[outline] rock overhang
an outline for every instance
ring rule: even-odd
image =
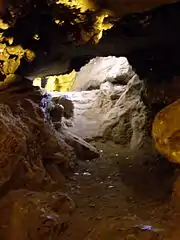
[[[148,1],[134,2],[130,0],[99,1],[58,1],[40,1],[36,4],[33,0],[19,1],[11,1],[6,2],[1,0],[1,8],[3,6],[3,14],[4,24],[1,23],[2,34],[0,42],[4,42],[4,36],[13,39],[12,46],[21,45],[24,50],[29,52],[20,61],[19,68],[13,68],[18,75],[29,76],[33,76],[33,74],[47,75],[50,70],[50,75],[70,72],[74,69],[82,67],[87,59],[93,58],[97,56],[107,56],[111,55],[118,56],[126,56],[136,71],[144,77],[151,75],[151,68],[157,75],[156,64],[161,70],[166,72],[163,76],[167,74],[167,67],[163,60],[164,56],[163,51],[167,48],[167,53],[175,63],[179,49],[177,43],[180,36],[177,25],[178,19],[177,15],[180,4],[172,0]],[[177,71],[179,63],[173,66],[171,71]],[[173,44],[175,51],[171,50],[166,47]],[[169,4],[162,7],[158,7],[164,4]],[[160,8],[153,9],[155,6]],[[160,59],[159,55],[163,55]]]

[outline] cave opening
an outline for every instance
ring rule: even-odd
[[[63,109],[66,120],[69,119],[68,123],[72,132],[85,140],[94,139],[101,139],[104,141],[110,141],[125,146],[131,145],[129,147],[142,146],[146,132],[145,127],[147,120],[146,108],[142,100],[143,82],[133,70],[126,57],[120,57],[110,56],[108,57],[98,57],[94,58],[89,61],[77,71],[74,70],[68,74],[42,77],[38,77],[33,80],[33,85],[40,87],[45,97],[50,95],[53,103]],[[58,112],[56,115],[53,109],[50,114],[51,115],[58,119]],[[138,114],[143,118],[140,120],[136,119]],[[63,117],[60,110],[59,121]],[[122,111],[117,112],[118,107]],[[134,121],[130,118],[134,116]]]
[[[147,237],[157,231],[161,226],[165,227],[160,219],[167,207],[167,200],[171,195],[172,186],[174,179],[174,166],[171,164],[155,150],[151,135],[151,109],[148,104],[146,105],[142,96],[145,89],[144,83],[145,79],[141,79],[135,72],[126,57],[121,57],[109,56],[107,57],[97,57],[92,59],[77,71],[73,70],[72,73],[55,76],[49,76],[34,79],[33,84],[40,87],[45,95],[50,94],[50,109],[46,112],[51,114],[49,119],[57,131],[61,133],[67,130],[71,137],[70,145],[75,147],[75,152],[80,160],[73,171],[73,180],[69,181],[68,190],[70,195],[80,205],[79,209],[73,218],[72,227],[69,228],[73,239],[83,238],[84,231],[75,232],[75,228],[79,227],[73,223],[86,219],[88,226],[94,226],[94,220],[96,224],[106,218],[110,218],[101,225],[112,223],[118,227],[125,220],[118,220],[120,216],[125,216],[128,211],[133,211],[135,215],[140,216],[141,220],[134,218],[133,223],[140,232],[147,226],[153,229],[147,233]],[[100,234],[106,234],[109,230],[102,229]],[[87,218],[81,216],[78,211],[82,211],[83,214],[87,214]],[[83,229],[87,228],[86,223],[83,223]],[[154,204],[155,210],[149,202],[150,201]],[[114,232],[114,237],[120,233]],[[71,139],[76,138],[76,143]],[[155,225],[158,220],[159,225]]]

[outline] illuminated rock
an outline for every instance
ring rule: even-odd
[[[180,163],[180,99],[166,107],[157,114],[154,120],[152,130],[152,135],[154,139],[155,145],[157,149],[160,153],[166,157],[171,161],[175,163]]]
[[[73,70],[72,72],[68,74],[64,74],[56,76],[50,76],[46,77],[47,82],[45,88],[48,92],[58,91],[61,92],[67,92],[72,91],[76,76],[76,71]],[[32,85],[41,87],[41,78],[35,78]]]
[[[2,90],[6,88],[11,85],[19,79],[19,76],[15,74],[19,67],[20,67],[22,58],[26,58],[29,62],[34,60],[35,56],[34,52],[30,50],[26,49],[25,49],[20,45],[12,45],[14,40],[13,37],[5,37],[3,33],[1,33],[0,38],[0,62],[1,60],[0,68],[0,74],[1,76],[4,81],[0,81],[0,90]],[[0,28],[4,29],[3,26],[0,25]]]
[[[57,38],[59,40],[59,46],[69,48],[69,44],[70,42],[76,45],[83,43],[90,43],[97,44],[103,35],[103,32],[112,28],[115,22],[125,15],[151,9],[152,8],[164,4],[175,2],[175,0],[161,0],[157,1],[151,0],[144,2],[143,1],[137,2],[121,0],[117,1],[111,1],[107,0],[103,4],[102,1],[80,0],[75,0],[71,1],[67,0],[55,0],[39,1],[35,5],[33,0],[19,0],[15,1],[11,0],[7,1],[2,0],[0,5],[3,14],[2,18],[8,15],[8,24],[1,19],[0,20],[0,27],[3,31],[0,35],[0,40],[5,39],[4,35],[10,29],[14,27],[17,31],[11,31],[6,40],[10,45],[16,43],[31,49],[38,49],[37,53],[40,57],[42,53],[42,62],[45,61],[47,55],[50,56],[51,49],[48,50],[49,46],[53,45],[55,41],[51,41],[49,36],[46,40],[47,31],[51,36],[51,32],[58,31]],[[23,60],[24,56],[27,61],[33,61],[36,54],[25,49],[23,57],[18,55],[18,59],[13,59],[17,62],[14,65],[22,70],[26,64]],[[46,26],[46,23],[42,24],[43,21],[42,14],[45,10],[47,17],[58,24],[58,29],[52,23],[52,28],[45,29],[42,25]],[[66,51],[62,54],[58,47],[54,46],[59,56],[63,56]],[[32,16],[33,17],[40,20],[38,24],[34,24]],[[5,49],[5,52],[0,54],[7,58],[7,54]],[[26,26],[29,27],[29,31],[26,31]],[[16,34],[16,32],[22,32],[22,34]],[[49,60],[47,56],[48,61],[52,62],[52,58]],[[64,34],[62,29],[66,29]],[[0,65],[0,71],[3,73]],[[35,42],[39,42],[36,46]],[[5,58],[3,61],[8,61]],[[63,73],[64,73],[68,70],[66,69]],[[61,41],[61,35],[63,36]],[[38,61],[35,64],[36,67]]]
[[[96,8],[95,3],[93,1],[89,0],[59,0],[55,1],[57,5],[60,4],[61,4],[70,8],[73,10],[74,9],[80,9],[81,12],[86,12],[84,11],[90,10],[94,11]],[[53,2],[52,0],[50,1]]]
[[[110,56],[108,57],[97,57],[93,59],[88,63],[80,69],[81,70],[77,73],[76,78],[73,85],[73,91],[84,91],[90,89],[99,89],[102,83],[107,82],[111,82],[122,85],[127,84],[127,83],[132,77],[135,74],[126,57],[118,57]]]
[[[76,92],[67,93],[73,102],[74,104],[74,110],[73,125],[69,127],[69,131],[76,135],[85,139],[102,139],[106,141],[112,141],[122,146],[127,146],[132,149],[137,149],[146,146],[151,147],[151,140],[148,134],[150,127],[148,123],[148,117],[147,110],[141,99],[140,92],[141,94],[142,83],[138,76],[134,75],[126,85],[120,85],[107,82],[101,84],[100,89]],[[57,92],[52,95],[56,97]]]

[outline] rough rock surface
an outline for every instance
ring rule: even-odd
[[[73,162],[73,158],[75,161],[75,156],[72,148],[65,143],[60,135],[53,130],[54,129],[44,122],[43,113],[39,107],[29,99],[22,99],[21,101],[17,101],[17,99],[10,99],[15,101],[10,105],[0,104],[1,140],[1,145],[0,150],[1,156],[0,167],[1,165],[0,184],[1,188],[10,181],[12,181],[11,187],[13,188],[26,186],[29,188],[33,188],[48,187],[48,182],[51,182],[51,177],[44,166],[47,163],[51,165],[56,165],[68,168]],[[59,152],[59,159],[56,159],[55,163],[51,161],[51,157]],[[14,182],[14,177],[19,176]]]
[[[155,143],[157,150],[171,161],[175,163],[180,163],[180,99],[170,105],[166,107],[158,113],[153,123],[153,126],[152,133]]]
[[[74,105],[72,101],[70,100],[68,96],[64,95],[58,93],[59,97],[55,97],[51,99],[51,97],[47,105],[44,110],[46,114],[51,118],[49,119],[48,119],[52,124],[56,130],[60,133],[62,138],[68,145],[72,147],[78,159],[85,160],[91,160],[98,157],[99,155],[97,149],[90,144],[85,141],[80,137],[77,136],[73,134],[68,131],[68,127],[72,126],[73,117],[74,109]]]
[[[5,240],[5,239],[18,240],[26,240],[31,239],[35,240],[42,239],[58,239],[66,228],[67,228],[70,215],[74,210],[75,206],[73,202],[67,195],[57,192],[47,193],[49,192],[37,192],[29,191],[21,189],[8,193],[0,202],[1,215],[0,224],[0,239]]]
[[[108,82],[101,84],[100,90],[84,91],[67,93],[72,100],[74,104],[74,113],[73,126],[69,127],[69,131],[85,139],[98,139],[111,140],[121,145],[126,145],[132,148],[139,147],[147,143],[148,132],[150,128],[148,124],[148,114],[147,110],[145,106],[141,100],[141,95],[142,83],[137,75],[134,75],[128,83],[127,85],[113,85],[112,83]],[[58,95],[58,93],[54,93],[54,97]],[[147,140],[144,142],[145,138]]]
[[[102,123],[101,123],[99,132],[101,136],[103,136],[108,139],[112,139],[115,142],[124,145],[130,144],[132,148],[139,146],[144,142],[147,132],[148,128],[149,127],[145,125],[148,123],[148,116],[146,108],[141,100],[140,94],[142,87],[142,83],[136,74],[128,83],[124,91],[114,103],[113,107],[106,113]]]
[[[64,112],[63,113],[65,118],[69,119],[73,117],[74,110],[74,106],[72,101],[70,101],[72,100],[67,97],[69,96],[62,96],[64,95],[61,96],[57,98],[53,98],[52,101],[56,106],[58,104],[63,106],[64,110]]]
[[[74,134],[85,139],[95,136],[94,134],[96,134],[99,127],[98,121],[97,121],[100,116],[100,112],[97,112],[95,108],[94,110],[98,113],[96,114],[97,120],[91,117],[92,118],[87,118],[86,115],[86,111],[87,111],[92,108],[92,103],[97,101],[98,100],[99,90],[92,90],[92,91],[72,92],[65,93],[70,97],[74,104],[74,115],[71,128],[69,126],[69,130]],[[55,91],[52,95],[56,98],[61,94]],[[101,108],[97,110],[101,111]]]
[[[24,79],[24,84],[13,84],[10,88],[7,86],[6,91],[0,92],[0,143],[0,192],[1,196],[0,203],[0,207],[2,216],[0,222],[0,239],[4,240],[9,239],[40,239],[38,238],[49,239],[51,236],[54,240],[63,232],[69,219],[69,215],[74,208],[74,204],[70,198],[60,192],[64,189],[66,175],[75,165],[77,158],[72,147],[65,142],[61,133],[59,133],[48,123],[44,119],[44,114],[42,110],[38,105],[41,98],[39,90],[33,87],[31,82]]]
[[[63,137],[65,141],[68,145],[72,146],[75,152],[77,157],[82,160],[89,160],[100,157],[98,152],[97,149],[90,144],[83,140],[82,138],[78,137],[71,133],[66,130],[64,131],[63,132]]]
[[[73,86],[73,90],[76,91],[85,91],[91,89],[99,89],[101,84],[108,81],[111,82],[119,84],[127,84],[127,83],[132,77],[135,73],[133,72],[132,68],[129,64],[127,58],[123,57],[118,57],[120,58],[110,56],[108,57],[98,57],[91,60],[90,62],[80,69],[81,70],[77,73],[75,82]]]

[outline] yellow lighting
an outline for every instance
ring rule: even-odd
[[[81,13],[86,12],[84,11],[90,10],[92,11],[96,9],[95,4],[94,5],[93,1],[89,0],[59,0],[55,2],[57,3],[55,4],[62,4],[68,7],[72,8],[79,9]]]
[[[57,19],[56,19],[54,21],[57,25],[61,25],[65,22]]]
[[[177,101],[167,106],[163,109],[157,114],[153,123],[152,130],[152,135],[157,149],[162,155],[166,156],[169,160],[170,161],[176,163],[180,163],[180,99],[177,100]]]
[[[97,13],[93,20],[93,23],[91,29],[89,31],[85,31],[83,28],[81,31],[81,36],[84,42],[92,41],[92,43],[97,44],[102,37],[103,35],[103,31],[110,29],[113,27],[113,24],[108,22],[109,21],[105,22],[106,21],[108,17],[112,15],[112,13],[108,11],[102,11],[98,13]]]
[[[47,83],[45,89],[49,92],[57,91],[62,92],[67,92],[72,91],[73,86],[76,78],[76,71],[73,70],[71,73],[63,75],[55,76],[48,76],[47,79]],[[41,78],[37,78],[33,81],[33,85],[35,86],[39,86],[41,89]]]
[[[109,14],[107,12],[103,12],[105,13],[101,13],[98,17],[97,15],[96,20],[94,26],[94,27],[97,33],[96,34],[94,39],[95,43],[98,43],[101,38],[102,38],[103,32],[105,30],[111,29],[113,26],[113,24],[109,23],[104,23],[105,18],[109,17]]]
[[[40,40],[40,38],[38,34],[35,34],[33,38],[36,40]]]

